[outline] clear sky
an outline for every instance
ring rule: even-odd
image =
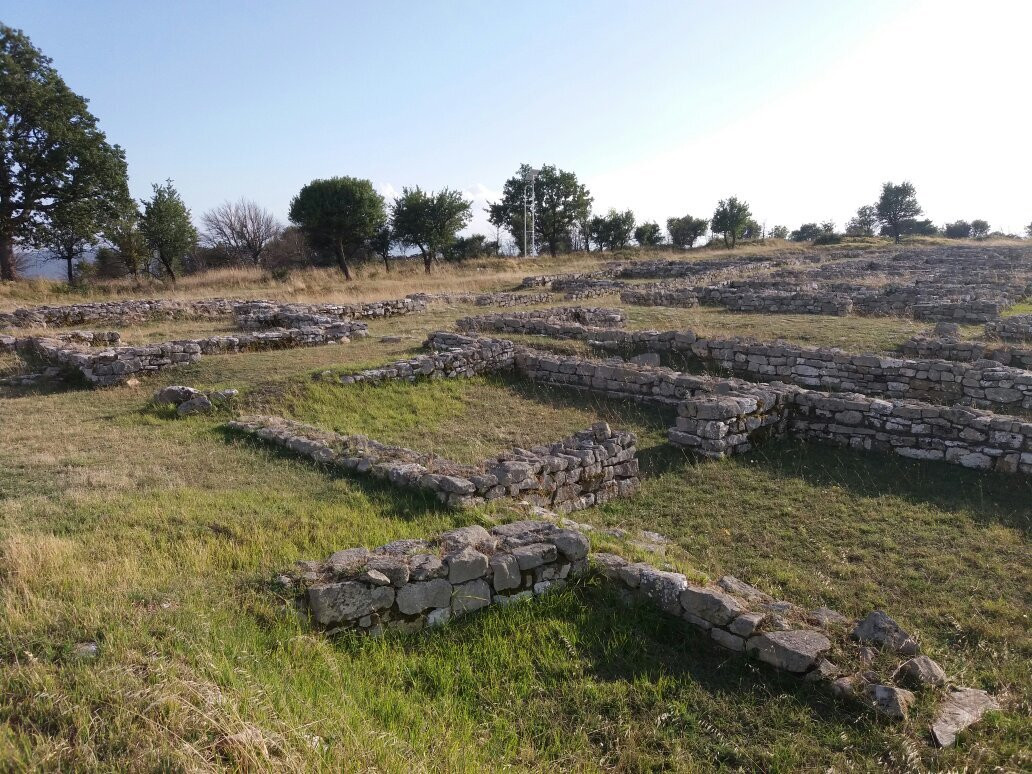
[[[285,220],[290,198],[312,178],[342,175],[369,177],[388,196],[405,185],[459,188],[475,199],[475,229],[489,231],[481,210],[521,163],[551,163],[576,172],[594,194],[596,210],[632,208],[641,221],[683,214],[710,215],[718,198],[737,194],[767,226],[833,219],[841,227],[860,204],[873,202],[883,181],[911,179],[928,216],[936,222],[984,217],[996,228],[1019,233],[1032,219],[1029,77],[1032,73],[1032,2],[887,0],[671,2],[595,0],[308,2],[6,0],[0,20],[23,30],[50,57],[72,89],[88,98],[110,140],[126,148],[133,194],[148,195],[151,183],[172,178],[196,216],[226,199],[253,198]]]

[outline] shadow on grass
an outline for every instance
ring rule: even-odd
[[[566,589],[504,608],[494,605],[439,628],[412,635],[387,634],[385,643],[375,643],[363,635],[349,634],[336,639],[337,648],[352,655],[381,653],[384,647],[407,657],[454,662],[456,671],[466,659],[493,666],[499,675],[480,674],[483,679],[512,680],[528,664],[537,686],[548,691],[562,685],[564,694],[584,689],[583,683],[663,684],[669,681],[692,686],[719,703],[763,704],[773,696],[788,696],[826,722],[852,727],[871,718],[861,705],[837,701],[819,686],[724,649],[685,622],[640,603],[627,602],[602,579],[596,576],[577,580]],[[432,673],[417,670],[408,673],[416,688],[432,696],[442,692]]]
[[[220,425],[213,428],[213,432],[224,440],[227,444],[247,447],[256,451],[261,450],[273,458],[307,465],[325,473],[328,480],[343,480],[360,489],[383,507],[384,515],[406,521],[415,521],[426,515],[453,512],[427,491],[399,487],[371,476],[350,472],[337,466],[314,462],[289,450]]]
[[[890,453],[860,451],[791,439],[781,439],[760,447],[741,458],[779,478],[798,478],[815,487],[839,486],[855,495],[868,498],[892,496],[914,503],[930,504],[944,511],[968,510],[982,524],[1000,524],[1029,533],[1032,529],[1032,478],[1021,475],[975,471],[943,462],[909,460]]]

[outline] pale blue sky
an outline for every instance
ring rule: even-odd
[[[290,197],[311,178],[345,174],[370,178],[385,194],[407,185],[460,188],[476,198],[478,211],[521,162],[552,163],[576,172],[595,193],[597,208],[632,207],[643,219],[709,213],[718,198],[737,193],[769,225],[832,218],[842,225],[857,205],[873,200],[882,179],[911,177],[929,216],[937,221],[981,217],[1012,231],[1032,220],[1026,143],[1029,3],[887,2],[612,2],[300,2],[282,3],[8,0],[0,19],[23,30],[50,56],[71,87],[88,98],[109,138],[126,149],[134,195],[145,196],[151,183],[172,177],[195,215],[227,199],[251,197],[285,219]]]

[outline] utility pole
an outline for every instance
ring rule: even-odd
[[[524,174],[524,213],[523,224],[524,228],[523,249],[523,256],[537,255],[535,217],[536,206],[535,197],[535,181],[541,170],[529,168]],[[530,252],[528,252],[528,221],[530,233]]]

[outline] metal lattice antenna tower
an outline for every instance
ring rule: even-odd
[[[524,256],[537,256],[536,239],[535,214],[536,209],[535,192],[535,181],[541,170],[530,168],[524,174],[524,215],[523,222],[524,228],[523,251]],[[528,252],[528,222],[530,234],[530,252]]]

